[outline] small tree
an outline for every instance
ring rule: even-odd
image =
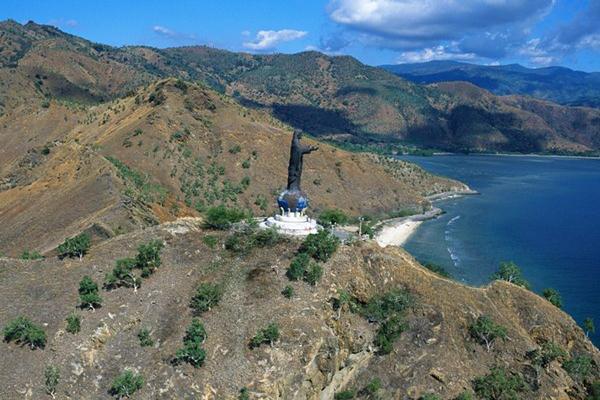
[[[547,288],[543,290],[542,294],[544,298],[545,298],[551,303],[558,308],[562,308],[563,302],[562,303],[562,298],[560,294],[556,289],[551,288]]]
[[[516,400],[521,398],[520,393],[524,391],[526,387],[524,380],[520,375],[515,375],[511,374],[501,367],[494,367],[488,375],[476,378],[473,382],[473,387],[477,396],[483,399],[490,400]]]
[[[502,262],[499,269],[491,278],[493,280],[503,280],[528,289],[530,288],[530,284],[523,278],[522,273],[519,267],[513,262]]]
[[[307,254],[319,261],[325,262],[334,254],[338,247],[340,242],[339,239],[326,230],[322,230],[317,233],[308,235],[302,244],[299,251]]]
[[[564,360],[568,357],[568,353],[561,347],[555,343],[550,341],[543,343],[541,347],[532,351],[527,354],[534,364],[546,368],[552,361],[559,360]]]
[[[197,319],[193,319],[191,324],[187,329],[183,340],[184,344],[183,348],[179,349],[176,353],[174,361],[175,363],[186,362],[197,368],[202,366],[206,357],[206,353],[202,346],[207,336],[203,324]]]
[[[583,328],[587,337],[589,337],[590,332],[592,334],[596,333],[595,332],[595,327],[593,318],[589,317],[587,317],[583,322]]]
[[[300,253],[294,257],[291,262],[286,274],[289,279],[294,281],[299,280],[303,278],[306,272],[308,266],[310,262],[310,256],[305,253]]]
[[[77,257],[81,260],[90,248],[91,240],[90,236],[86,233],[82,233],[78,235],[71,238],[67,238],[62,244],[58,246],[58,254],[60,258],[71,257]]]
[[[22,316],[19,316],[8,324],[3,331],[5,341],[8,342],[15,341],[16,343],[27,344],[33,349],[38,348],[44,348],[46,343],[46,334],[43,329],[37,326],[27,318]]]
[[[492,349],[496,339],[506,339],[507,335],[507,329],[491,320],[488,316],[481,316],[469,327],[470,335],[481,344],[485,344],[486,348],[488,352]]]
[[[81,331],[81,319],[79,315],[75,313],[71,313],[66,319],[67,324],[66,329],[66,331],[72,334],[75,334]]]
[[[141,280],[134,274],[133,269],[136,265],[136,260],[132,258],[126,258],[124,259],[120,259],[116,261],[116,265],[111,272],[106,275],[105,280],[105,287],[108,289],[113,289],[122,286],[129,287],[133,287],[135,293],[141,284]]]
[[[201,283],[197,289],[194,295],[191,300],[190,306],[194,311],[196,315],[199,315],[207,311],[208,311],[219,303],[222,297],[223,293],[223,288],[219,285],[211,283]]]
[[[45,368],[44,374],[45,380],[44,379],[46,393],[55,399],[56,389],[59,383],[60,375],[59,368],[55,366],[50,365]]]
[[[286,285],[284,289],[281,291],[282,295],[288,299],[292,298],[294,294],[294,290],[292,286],[290,285]]]
[[[97,307],[101,305],[102,301],[101,297],[99,296],[97,283],[92,280],[92,278],[86,275],[81,279],[79,287],[80,305],[83,309],[83,307],[88,307],[93,310]]]
[[[252,349],[256,348],[263,344],[268,344],[273,345],[273,343],[279,339],[280,335],[278,325],[275,323],[271,323],[264,328],[260,329],[257,333],[251,340],[249,346]]]
[[[110,394],[118,398],[128,398],[134,393],[138,390],[142,388],[144,384],[144,380],[142,376],[138,374],[135,374],[131,371],[127,370],[120,374],[112,383],[110,390]]]
[[[34,251],[24,250],[22,254],[21,255],[21,259],[26,260],[37,260],[45,258],[37,251]]]
[[[592,373],[593,367],[593,361],[591,357],[587,355],[580,355],[572,358],[572,359],[565,361],[562,365],[563,368],[573,379],[582,381],[586,378]]]
[[[320,280],[323,274],[323,269],[319,264],[315,262],[311,262],[308,269],[306,271],[304,276],[304,280],[310,284],[310,285],[315,286]]]
[[[152,339],[150,335],[150,330],[146,328],[141,328],[143,329],[140,329],[137,335],[141,347],[145,347],[152,346],[154,345],[154,341]]]
[[[138,248],[138,253],[135,260],[136,264],[136,268],[142,269],[141,276],[146,277],[150,276],[161,264],[160,254],[163,247],[163,243],[159,240],[155,240],[150,242],[146,244],[141,244]]]

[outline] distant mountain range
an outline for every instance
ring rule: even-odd
[[[497,96],[473,84],[462,82],[421,85],[399,77],[381,68],[368,66],[349,56],[332,57],[315,51],[293,54],[253,55],[200,46],[161,49],[139,46],[117,48],[92,42],[63,32],[55,28],[30,22],[24,25],[12,21],[0,22],[0,115],[23,105],[27,107],[55,100],[72,104],[96,104],[121,98],[160,79],[171,77],[204,84],[245,106],[270,113],[272,117],[293,127],[303,129],[314,136],[335,141],[386,146],[390,144],[408,144],[450,151],[525,152],[564,154],[597,154],[600,150],[600,109],[585,107],[568,107],[527,96]]]
[[[432,83],[454,81],[466,81],[488,90],[497,95],[510,95],[514,94],[527,95],[556,102],[564,105],[579,106],[600,107],[600,72],[588,73],[563,67],[527,68],[517,64],[494,66],[481,65],[452,61],[429,61],[431,62],[393,65],[382,65],[383,68],[397,75],[416,83]]]

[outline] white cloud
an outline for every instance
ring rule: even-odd
[[[156,25],[152,27],[153,32],[160,36],[162,36],[172,41],[179,43],[186,43],[195,40],[196,36],[193,34],[188,34],[175,31],[164,26]]]
[[[439,60],[473,60],[477,56],[473,53],[462,53],[454,51],[443,45],[439,45],[439,46],[427,48],[416,51],[409,51],[401,53],[401,54],[396,61],[399,63],[418,63]]]
[[[522,56],[527,58],[534,64],[542,66],[547,66],[559,60],[548,52],[543,46],[543,42],[538,38],[533,38],[528,41],[519,49],[518,53]]]
[[[253,50],[261,51],[274,49],[277,45],[281,43],[299,39],[307,35],[307,33],[309,32],[289,29],[277,30],[279,31],[267,30],[262,30],[258,32],[254,41],[244,42],[243,47]]]

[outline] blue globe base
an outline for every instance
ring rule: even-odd
[[[301,191],[297,190],[285,190],[277,197],[277,202],[280,208],[283,208],[284,211],[299,212],[307,208],[309,204],[307,195]]]

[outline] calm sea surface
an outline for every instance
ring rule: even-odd
[[[561,293],[565,308],[580,324],[586,316],[593,317],[598,330],[600,330],[600,160],[550,157],[471,156],[449,155],[429,157],[404,156],[400,159],[414,162],[433,173],[459,179],[482,194],[436,203],[447,212],[437,219],[425,222],[404,247],[422,262],[433,262],[443,266],[458,280],[474,285],[485,284],[502,261],[513,261],[518,264],[536,292],[540,293],[544,288],[553,287]],[[600,333],[591,337],[596,344],[600,344]]]

